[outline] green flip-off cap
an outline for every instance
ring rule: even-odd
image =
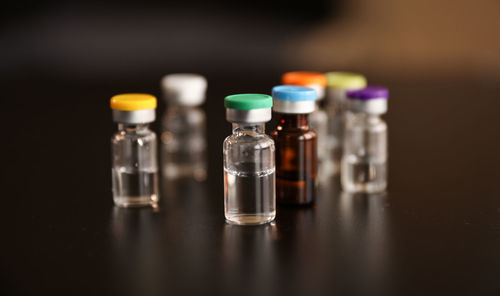
[[[271,96],[263,94],[236,94],[225,97],[224,104],[225,108],[231,109],[242,110],[248,110],[259,109],[272,108],[273,104],[273,101]]]

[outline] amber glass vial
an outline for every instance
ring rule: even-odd
[[[316,195],[317,157],[317,137],[316,133],[309,125],[308,119],[309,113],[313,112],[315,108],[316,92],[308,88],[293,86],[278,86],[273,88],[274,112],[275,110],[278,120],[278,125],[275,131],[271,133],[276,146],[276,196],[278,204],[287,205],[310,205],[314,203]]]

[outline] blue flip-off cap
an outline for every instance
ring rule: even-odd
[[[314,89],[305,87],[286,85],[281,85],[273,87],[272,91],[272,95],[273,99],[285,101],[306,101],[317,100],[317,93]]]

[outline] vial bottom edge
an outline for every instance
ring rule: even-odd
[[[123,207],[145,207],[149,206],[156,207],[158,203],[158,196],[156,195],[147,195],[149,196],[129,197],[131,196],[114,197],[114,203],[116,206]]]
[[[226,223],[237,225],[258,225],[265,224],[271,222],[275,219],[275,212],[271,212],[273,213],[258,215],[260,214],[244,214],[226,215],[225,220],[226,218]]]

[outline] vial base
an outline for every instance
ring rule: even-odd
[[[115,205],[122,207],[129,207],[156,206],[158,202],[158,173],[154,171],[138,170],[128,170],[125,168],[115,168],[113,171],[113,198]]]
[[[273,212],[266,215],[244,215],[246,214],[238,215],[239,214],[234,215],[226,214],[226,222],[230,224],[243,225],[256,225],[265,224],[271,222],[275,219],[275,212]]]
[[[386,177],[387,171],[385,162],[374,162],[352,159],[345,159],[342,164],[342,173],[341,177],[343,190],[350,193],[377,193],[385,191],[387,184]]]
[[[277,178],[277,197],[279,205],[297,205],[306,206],[311,205],[315,202],[316,194],[316,186],[317,182],[316,178],[308,177],[306,175],[305,180],[296,180],[296,178],[291,179],[291,180],[283,178]]]
[[[275,172],[274,169],[272,171],[249,174],[243,174],[236,172],[225,170],[225,217],[227,222],[232,224],[249,225],[264,224],[273,221],[276,215],[275,204]]]
[[[156,207],[158,203],[158,196],[156,195],[152,195],[150,196],[142,196],[136,197],[126,196],[118,197],[114,197],[114,202],[116,206],[123,207],[145,207],[149,206]]]

